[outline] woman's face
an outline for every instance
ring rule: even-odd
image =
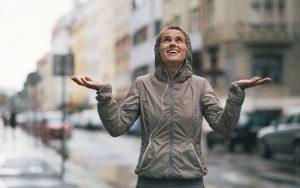
[[[173,29],[169,29],[167,30],[166,30],[161,33],[160,48],[159,47],[160,55],[162,60],[164,64],[171,63],[175,63],[179,65],[183,62],[186,56],[187,47],[186,42],[186,38],[184,34],[179,30]]]

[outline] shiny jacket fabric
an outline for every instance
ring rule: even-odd
[[[245,94],[234,81],[229,88],[229,95],[224,108],[222,108],[212,88],[209,83],[205,78],[193,75],[191,66],[186,60],[174,78],[170,79],[161,63],[156,66],[156,70],[154,74],[148,74],[137,78],[130,88],[128,93],[124,98],[120,106],[116,102],[111,92],[111,86],[107,85],[97,91],[98,109],[99,115],[107,131],[113,136],[118,136],[124,134],[132,125],[140,115],[142,124],[142,129],[140,155],[135,171],[140,177],[157,178],[180,179],[190,179],[202,177],[207,174],[207,168],[203,159],[200,142],[203,116],[207,121],[212,129],[220,133],[228,133],[232,131],[239,118],[242,104],[244,100]]]
[[[192,58],[192,50],[191,41],[188,35],[183,31],[186,38],[187,52],[186,58],[173,78],[169,77],[159,54],[160,34],[158,35],[154,49],[155,57],[155,66],[156,70],[154,74],[149,74],[137,78],[131,86],[127,95],[122,101],[121,105],[118,106],[111,92],[111,86],[107,85],[97,91],[98,109],[99,115],[107,131],[113,136],[118,136],[124,134],[132,125],[140,115],[142,124],[142,139],[140,151],[140,156],[135,171],[140,177],[176,179],[192,179],[202,177],[208,172],[202,155],[200,142],[203,116],[212,128],[212,129],[220,133],[228,133],[232,131],[239,118],[241,107],[244,100],[245,94],[238,86],[235,82],[230,85],[229,94],[224,110],[220,105],[219,101],[208,81],[202,77],[193,75],[191,66]]]

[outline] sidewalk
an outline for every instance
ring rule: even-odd
[[[43,146],[25,133],[19,129],[12,130],[10,127],[4,128],[2,121],[0,121],[0,188],[76,188],[80,187],[66,182],[59,177],[59,159],[53,159],[53,156],[49,156],[49,154]],[[56,160],[55,164],[51,164],[55,161]]]

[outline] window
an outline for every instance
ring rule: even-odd
[[[251,3],[251,22],[252,24],[256,24],[260,23],[260,5],[259,0],[252,0]]]
[[[180,26],[181,24],[181,17],[178,15],[177,14],[174,18],[174,24]]]
[[[134,45],[136,45],[143,42],[147,40],[148,27],[146,26],[142,28],[137,31],[134,35]]]
[[[214,0],[208,0],[206,6],[207,6],[206,11],[207,9],[206,16],[206,22],[208,26],[209,24],[209,26],[213,24],[214,20]]]
[[[190,32],[192,33],[196,33],[200,32],[200,19],[199,8],[196,8],[190,11]]]
[[[129,57],[130,49],[130,37],[131,36],[127,35],[123,37],[116,42],[116,60],[118,61],[123,59],[127,59]]]
[[[134,79],[140,76],[144,75],[148,73],[148,66],[146,65],[139,67],[138,68],[134,70],[133,76],[134,78],[132,79]]]
[[[132,6],[133,10],[137,9],[146,3],[147,3],[148,0],[133,0],[132,2]]]
[[[273,0],[265,0],[265,9],[268,11],[272,11],[273,9],[273,4],[274,4]]]
[[[266,21],[270,23],[271,22],[275,19],[273,19],[274,13],[274,0],[265,0],[264,6],[265,10],[265,17]]]
[[[260,55],[254,55],[252,61],[253,59],[252,68],[252,72],[253,76],[259,76],[263,78],[266,77],[270,77],[272,80],[273,81],[270,83],[279,84],[282,82],[282,56],[280,55],[271,55],[264,54]]]
[[[162,21],[159,20],[155,21],[154,25],[155,35],[158,35],[161,29],[161,22]]]
[[[285,10],[284,12],[285,8],[285,1],[283,0],[278,0],[278,12],[279,16],[278,14],[279,18],[279,21],[282,22],[283,22],[285,17],[284,18]]]
[[[278,7],[279,11],[283,11],[285,8],[285,0],[278,0]]]

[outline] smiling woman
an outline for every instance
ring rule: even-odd
[[[109,133],[114,137],[124,134],[133,124],[140,115],[142,130],[141,132],[142,140],[139,159],[135,171],[138,176],[137,188],[150,188],[154,187],[173,188],[204,188],[203,178],[207,173],[207,168],[201,150],[201,139],[202,121],[204,117],[212,128],[212,129],[220,133],[228,133],[232,131],[238,120],[245,95],[244,89],[266,83],[271,80],[268,78],[262,79],[258,77],[250,79],[240,80],[232,83],[229,89],[229,94],[225,108],[221,107],[218,99],[208,81],[204,78],[192,74],[192,58],[191,53],[192,49],[189,36],[180,28],[176,26],[164,28],[157,37],[154,49],[155,57],[155,73],[138,77],[134,82],[119,107],[112,93],[111,85],[104,85],[87,77],[80,78],[76,77],[70,78],[75,82],[80,85],[97,91],[98,112],[104,126]]]

